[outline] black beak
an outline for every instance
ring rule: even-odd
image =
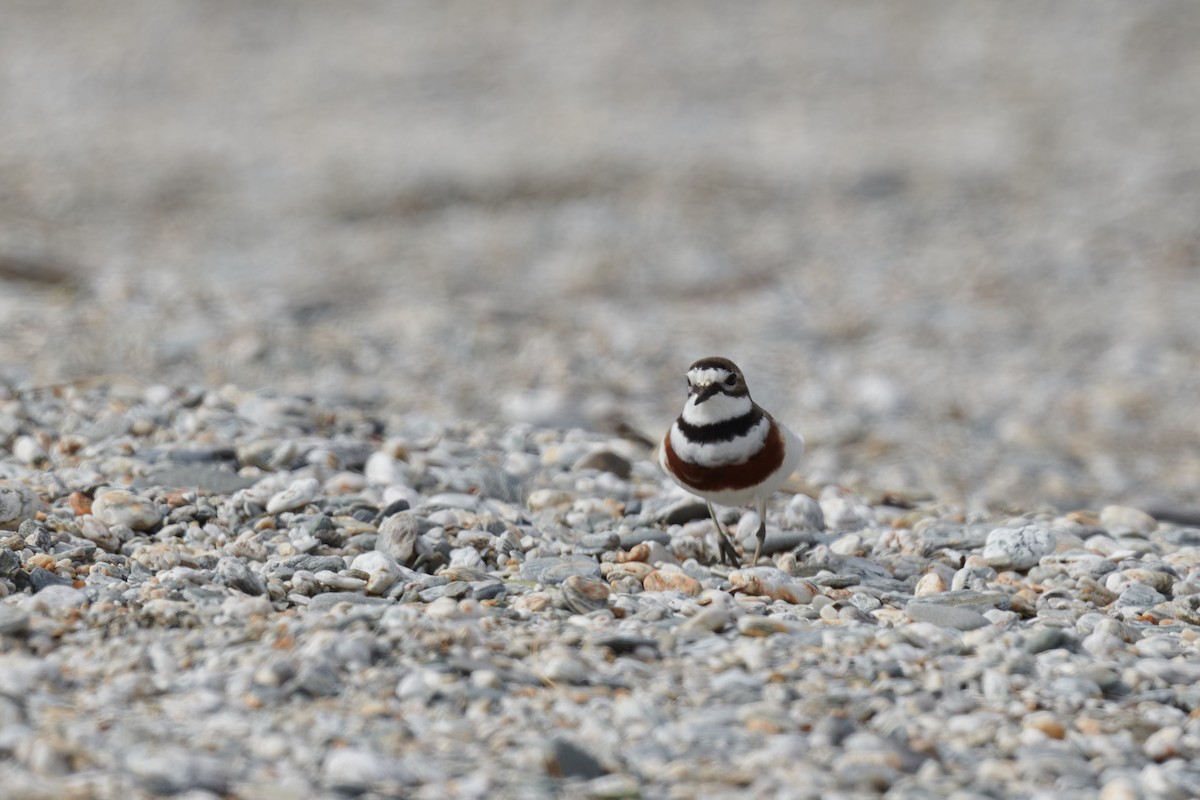
[[[699,405],[719,392],[721,388],[716,384],[710,384],[697,388],[696,395],[695,405]]]

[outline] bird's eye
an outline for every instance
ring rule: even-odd
[[[727,387],[734,388],[737,384],[737,376],[734,374],[730,374],[724,379],[724,383]]]

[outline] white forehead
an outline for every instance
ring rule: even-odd
[[[714,368],[700,368],[689,370],[687,374],[688,379],[691,384],[700,386],[723,382],[731,373],[727,369],[712,367]]]

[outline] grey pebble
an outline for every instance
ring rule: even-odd
[[[586,470],[596,470],[613,474],[622,479],[628,479],[632,472],[632,464],[625,458],[609,450],[601,449],[587,454],[578,459],[573,465],[573,469],[577,471]]]
[[[296,570],[303,570],[314,572],[325,570],[336,572],[346,569],[347,565],[345,559],[339,556],[298,555],[288,558],[283,562],[284,566]]]
[[[15,577],[21,571],[21,561],[18,555],[12,550],[6,548],[0,550],[0,578],[11,579]]]
[[[22,484],[7,480],[0,480],[0,530],[16,530],[21,522],[35,514],[36,504],[35,496],[31,490]]]
[[[662,509],[654,515],[655,519],[667,525],[683,524],[698,520],[706,519],[710,516],[707,505],[703,502],[691,498],[678,501]]]
[[[136,478],[132,485],[137,489],[153,487],[180,488],[190,488],[221,495],[231,494],[254,485],[255,481],[237,474],[227,469],[203,464],[160,464],[150,468]]]
[[[63,577],[40,566],[33,566],[28,573],[28,579],[35,593],[38,593],[49,587],[56,586],[71,586],[72,582],[70,579]]]
[[[319,594],[313,597],[306,607],[310,611],[327,611],[340,604],[344,603],[367,606],[373,605],[382,606],[391,605],[394,601],[381,597],[376,597],[363,594],[356,591],[343,591],[339,592],[328,592]]]
[[[336,792],[356,795],[369,791],[385,794],[399,795],[401,787],[413,783],[413,777],[408,769],[393,757],[375,751],[358,748],[330,748],[321,770],[321,782],[323,786]]]
[[[1135,583],[1130,585],[1122,591],[1116,601],[1116,607],[1137,610],[1143,610],[1164,602],[1166,597],[1147,584]]]
[[[1027,653],[1033,655],[1057,648],[1071,646],[1077,643],[1077,639],[1065,630],[1058,627],[1045,626],[1034,629],[1022,641],[1022,649]]]
[[[973,608],[951,605],[943,605],[920,602],[911,602],[905,608],[905,614],[912,620],[931,623],[940,627],[966,631],[984,627],[990,624],[987,618]]]
[[[793,551],[802,546],[815,543],[818,539],[813,533],[802,531],[783,531],[779,532],[769,531],[764,540],[762,547],[762,554],[771,555]]]
[[[596,555],[615,550],[620,547],[620,536],[614,532],[587,534],[579,538],[574,547],[575,553],[583,555]]]
[[[785,518],[789,526],[804,531],[822,531],[826,528],[824,514],[820,503],[815,499],[804,494],[796,494],[788,503],[785,512]]]
[[[1027,525],[1017,528],[997,528],[989,533],[982,554],[990,566],[998,570],[1024,571],[1036,565],[1042,557],[1053,552],[1055,547],[1055,535],[1050,529],[1037,525]]]
[[[2,603],[0,607],[0,635],[10,635],[22,633],[29,628],[30,618],[29,612],[7,603]]]
[[[628,533],[620,536],[619,541],[619,548],[628,551],[637,544],[654,541],[667,546],[671,543],[671,536],[665,531],[657,528],[639,527]]]
[[[937,605],[954,606],[974,609],[980,612],[994,608],[1005,609],[1010,607],[1011,602],[1008,596],[1001,592],[964,589],[944,592],[921,597],[920,602],[929,605]]]
[[[170,745],[147,744],[132,747],[123,754],[124,767],[149,791],[163,795],[176,794],[193,789],[202,789],[223,794],[231,780],[237,776],[234,760]]]
[[[547,584],[558,584],[573,576],[578,576],[597,579],[601,576],[600,565],[595,559],[587,556],[567,556],[562,558],[548,557],[529,559],[521,565],[520,572],[522,579]]]
[[[257,596],[267,593],[267,584],[261,576],[253,572],[245,562],[237,559],[227,557],[221,559],[218,563],[216,573],[229,586],[249,595]]]
[[[609,772],[590,752],[562,737],[555,737],[550,740],[546,760],[547,773],[555,777],[591,779],[605,775]]]

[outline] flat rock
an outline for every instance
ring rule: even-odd
[[[206,463],[188,463],[179,464],[167,463],[155,465],[133,481],[133,488],[140,489],[151,487],[176,488],[188,488],[219,495],[227,495],[254,485],[255,480],[241,476],[229,470]]]
[[[912,602],[905,607],[904,612],[911,620],[930,623],[940,627],[966,631],[984,627],[990,624],[987,618],[973,608],[920,602]]]
[[[371,596],[358,592],[346,591],[330,592],[319,594],[313,597],[306,607],[310,611],[323,611],[328,610],[342,603],[349,603],[355,605],[394,605],[395,601],[387,598]]]
[[[546,557],[530,559],[521,564],[520,573],[522,579],[547,584],[558,584],[573,576],[600,578],[600,564],[594,558],[586,556],[565,556],[560,558],[556,557]]]

